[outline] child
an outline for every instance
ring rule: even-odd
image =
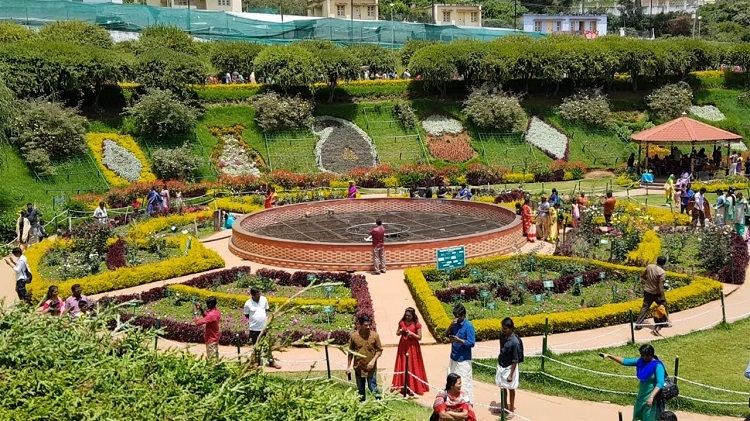
[[[653,312],[654,326],[652,333],[655,336],[661,336],[660,331],[662,327],[668,326],[668,315],[666,309],[666,300],[663,298],[659,298],[656,302],[657,305]]]

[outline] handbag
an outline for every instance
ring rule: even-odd
[[[668,401],[675,398],[679,396],[679,389],[677,385],[674,381],[674,377],[669,377],[666,370],[666,367],[664,367],[665,371],[665,379],[664,384],[662,388],[659,393],[659,395],[664,401]]]

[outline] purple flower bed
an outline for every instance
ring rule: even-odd
[[[305,287],[309,285],[308,274],[313,274],[318,279],[331,282],[340,282],[350,289],[352,298],[357,301],[356,316],[367,315],[372,319],[372,328],[376,330],[372,299],[364,276],[341,272],[296,272],[292,274],[281,270],[259,269],[256,275],[276,280],[279,285]],[[162,319],[160,325],[164,332],[163,338],[180,342],[202,343],[204,327],[170,319]],[[319,329],[306,328],[302,330],[287,329],[279,334],[279,339],[295,341],[307,336],[313,341],[321,342],[330,339],[334,344],[343,345],[349,342],[350,332],[342,330],[336,330],[329,332]],[[238,267],[200,275],[181,284],[204,289],[214,286],[225,285],[236,281],[239,274],[250,274],[250,267]],[[147,303],[166,298],[167,287],[158,287],[139,293],[104,298],[99,302],[105,304],[121,304],[129,301],[138,300]],[[239,339],[240,345],[248,343],[248,331],[221,330],[220,345],[236,345]],[[120,320],[129,321],[134,325],[146,328],[155,328],[158,319],[153,317],[124,314]]]
[[[748,253],[748,246],[744,239],[735,233],[732,233],[731,238],[731,253],[733,257],[733,261],[730,260],[725,266],[721,268],[717,276],[719,281],[725,283],[740,284],[744,284],[747,265],[750,261],[750,257]]]
[[[511,290],[507,286],[495,287],[488,285],[481,287],[467,285],[463,286],[455,287],[435,291],[435,296],[442,302],[451,304],[453,295],[461,295],[463,300],[471,301],[479,299],[479,291],[482,289],[493,291],[495,296],[503,300],[508,300],[511,296]],[[603,269],[596,269],[579,275],[567,275],[553,280],[554,286],[552,290],[555,293],[564,293],[569,290],[574,286],[574,279],[578,276],[582,276],[583,280],[583,287],[587,287],[595,284],[601,282],[600,275],[601,272],[607,272]],[[529,281],[525,283],[525,289],[534,294],[541,294],[545,292],[543,281]]]

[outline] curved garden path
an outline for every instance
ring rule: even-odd
[[[382,373],[381,386],[390,384],[398,339],[394,332],[405,307],[416,306],[405,283],[402,270],[392,270],[377,277],[369,273],[365,274],[373,301],[378,331],[385,348],[378,367]],[[530,392],[520,389],[517,395],[517,419],[537,421],[605,421],[617,419],[618,411],[622,411],[623,419],[630,420],[633,406],[575,400]],[[629,324],[625,324],[577,332],[569,332],[550,335],[548,340],[549,348],[557,353],[579,351],[624,344],[629,340]],[[665,337],[681,335],[710,328],[721,322],[721,308],[719,300],[702,306],[673,314],[673,327],[662,331]],[[434,389],[418,400],[421,404],[431,405],[435,388],[441,388],[448,368],[449,344],[438,344],[425,327],[423,334],[422,350],[429,382]],[[311,377],[319,377],[326,369],[324,350],[302,349],[295,348],[276,355],[286,371],[316,371]],[[727,321],[731,322],[749,316],[750,287],[724,285]],[[499,416],[491,414],[487,406],[499,402],[499,388],[493,384],[475,381],[474,390],[478,420],[497,420]],[[227,268],[246,265],[253,266],[253,271],[266,266],[242,260],[228,251],[229,233],[223,230],[204,240],[205,245],[219,253],[225,259]],[[5,298],[6,305],[15,300],[13,271],[3,263],[0,267],[0,299]],[[495,341],[478,342],[474,350],[474,358],[496,358],[499,344]],[[159,343],[162,348],[183,349],[195,354],[205,353],[204,344],[184,344],[161,339]],[[732,417],[720,417],[678,412],[680,421],[726,421],[740,419]],[[191,275],[117,291],[118,294],[142,291],[161,285],[181,282],[196,275]],[[540,353],[542,336],[523,337],[526,355]],[[335,349],[330,349],[331,370],[344,370],[346,362],[344,354]],[[522,247],[521,252],[551,253],[553,248],[551,244],[538,242]],[[651,342],[655,340],[647,328],[635,333],[636,342]],[[227,358],[236,357],[237,347],[220,347],[220,353]],[[639,190],[633,190],[632,195],[641,194]]]

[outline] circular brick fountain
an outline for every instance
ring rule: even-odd
[[[381,219],[386,229],[385,255],[388,269],[435,264],[437,249],[465,245],[466,257],[470,258],[508,253],[525,244],[520,219],[510,210],[486,203],[452,200],[389,198],[371,198],[367,199],[322,201],[283,206],[252,214],[238,220],[234,223],[230,247],[232,253],[254,262],[289,268],[338,271],[372,270],[371,245],[367,233],[377,217]]]

